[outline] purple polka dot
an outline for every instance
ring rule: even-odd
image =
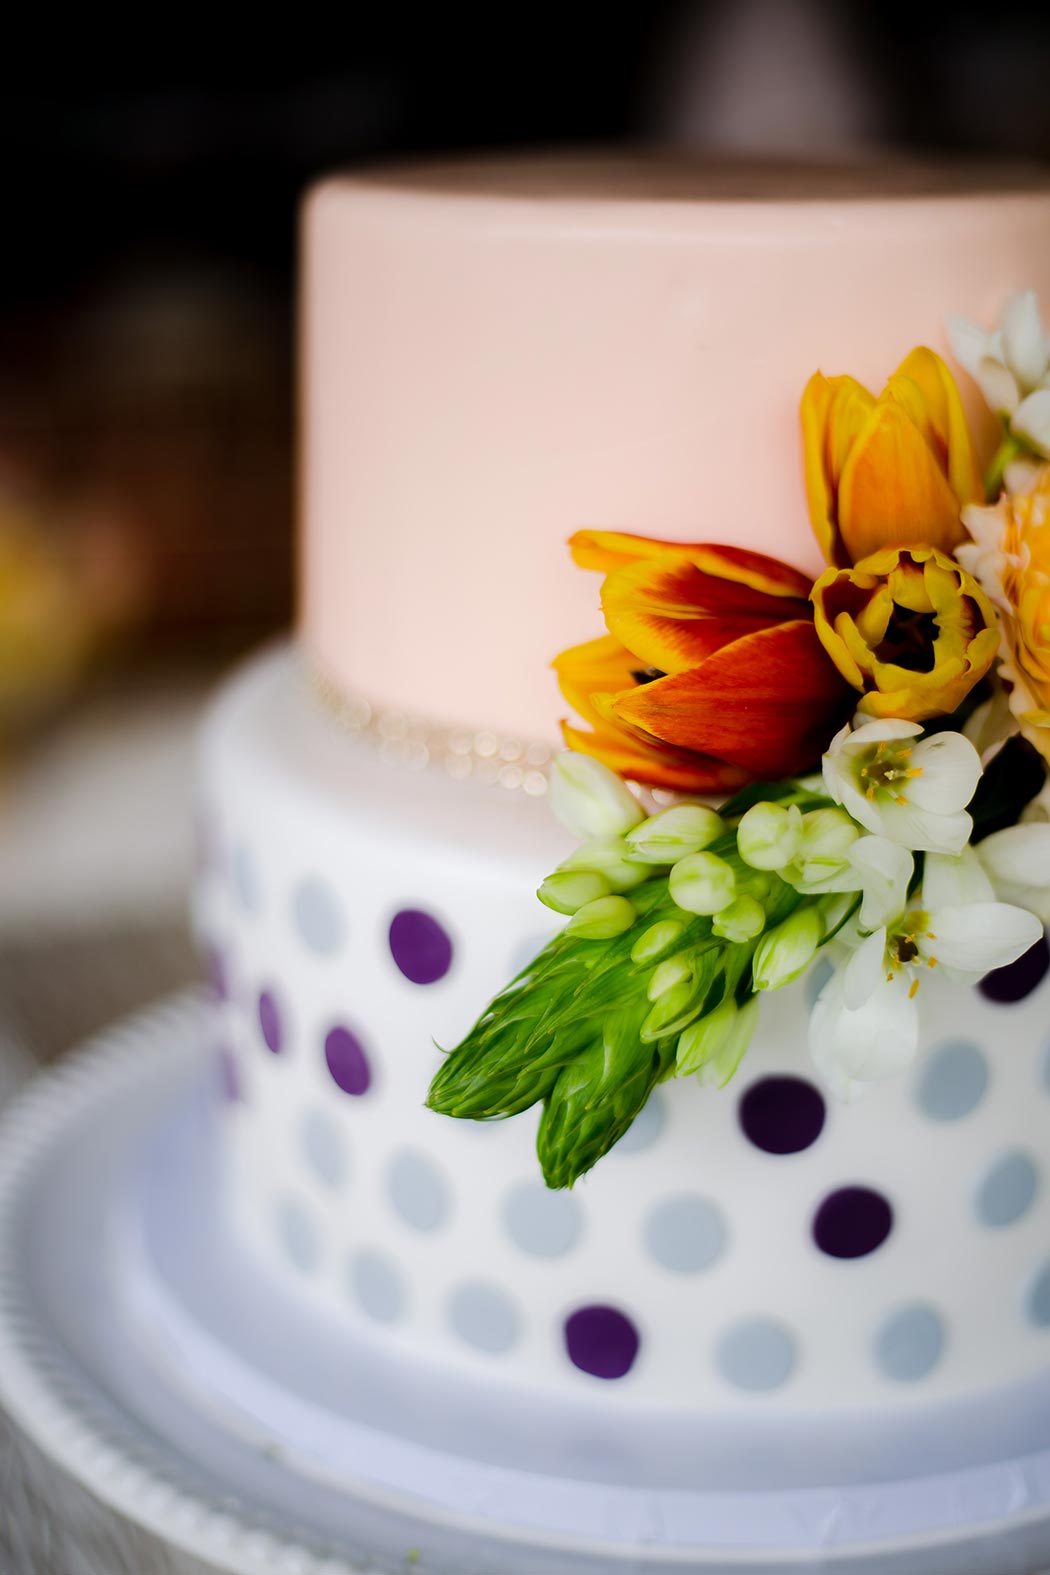
[[[217,1072],[220,1095],[225,1102],[236,1103],[243,1098],[243,1088],[238,1064],[231,1051],[226,1046],[219,1050],[217,1060]]]
[[[371,1071],[366,1053],[358,1037],[345,1027],[337,1026],[328,1033],[325,1042],[325,1059],[333,1080],[342,1091],[350,1095],[359,1096],[366,1093],[371,1083]]]
[[[991,1001],[1002,1004],[1009,1004],[1022,1000],[1040,984],[1050,967],[1050,950],[1044,935],[1029,950],[1013,963],[991,972],[981,982],[978,989]]]
[[[757,1148],[774,1155],[794,1154],[809,1148],[820,1136],[825,1123],[826,1107],[821,1093],[809,1081],[793,1076],[770,1076],[757,1081],[747,1089],[740,1102],[739,1119],[744,1134]]]
[[[283,1030],[279,1011],[274,995],[267,990],[260,994],[258,1005],[258,1019],[263,1040],[267,1048],[274,1054],[279,1054],[283,1047]]]
[[[451,965],[453,953],[452,941],[440,923],[429,914],[420,910],[407,909],[397,913],[390,924],[389,941],[392,956],[401,973],[412,982],[418,984],[430,984],[444,977]]]
[[[859,1186],[841,1188],[828,1196],[819,1207],[813,1222],[813,1237],[819,1249],[827,1255],[841,1259],[852,1259],[865,1256],[876,1250],[889,1236],[893,1223],[893,1211],[887,1199],[874,1190]]]
[[[564,1328],[566,1349],[570,1360],[577,1368],[597,1378],[612,1380],[625,1376],[634,1364],[640,1345],[640,1337],[632,1321],[617,1308],[605,1305],[591,1305],[580,1308],[567,1318]]]

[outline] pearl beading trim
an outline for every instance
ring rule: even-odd
[[[362,696],[346,694],[313,667],[306,667],[310,685],[330,714],[352,734],[376,748],[383,760],[417,771],[438,767],[455,780],[471,780],[538,798],[548,790],[548,773],[556,750],[547,744],[527,741],[486,728],[476,730],[447,726],[395,709],[378,709]]]

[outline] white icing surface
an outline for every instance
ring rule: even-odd
[[[282,1288],[348,1327],[368,1328],[390,1348],[493,1383],[590,1394],[616,1416],[650,1404],[711,1415],[795,1415],[870,1407],[900,1413],[1044,1374],[1050,1359],[1050,1078],[1046,1044],[1050,979],[1021,1005],[999,1006],[973,991],[923,983],[927,1052],[915,1072],[852,1107],[830,1107],[824,1131],[806,1151],[779,1157],[757,1149],[740,1130],[739,1099],[763,1075],[813,1077],[805,1050],[806,987],[767,1000],[758,1038],[732,1088],[720,1094],[672,1082],[598,1170],[545,1211],[533,1148],[536,1113],[485,1128],[432,1115],[422,1104],[442,1046],[451,1046],[554,922],[532,893],[566,848],[544,805],[519,794],[390,765],[344,732],[320,709],[288,652],[255,662],[219,698],[203,748],[203,804],[217,853],[196,894],[200,932],[225,956],[230,998],[222,1012],[244,1097],[228,1107],[228,1195],[220,1200],[243,1244]],[[882,1247],[853,1261],[825,1256],[812,1242],[812,1220],[824,1197],[847,1185],[874,1188],[892,1204],[894,1227]],[[598,1303],[629,1314],[642,1340],[628,1376],[604,1383],[570,1365],[562,1332],[567,1315]],[[454,941],[452,968],[435,984],[412,984],[394,965],[386,938],[393,915],[420,908],[438,919]],[[350,1030],[366,1053],[373,1081],[360,1096],[339,1089],[325,1064],[325,1040],[335,1025]],[[284,1030],[281,1054],[265,1048],[257,1008],[264,989],[277,1001]]]

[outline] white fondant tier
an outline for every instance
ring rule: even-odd
[[[225,1160],[217,1206],[268,1277],[348,1328],[371,1329],[392,1352],[510,1388],[599,1394],[615,1415],[651,1405],[715,1417],[880,1411],[905,1414],[944,1400],[968,1400],[1045,1372],[1050,1361],[1050,1061],[1047,1038],[1050,979],[1013,1004],[933,979],[923,985],[926,1039],[916,1070],[852,1106],[824,1105],[804,1048],[811,979],[764,1002],[759,1034],[733,1086],[718,1094],[688,1081],[663,1085],[617,1149],[571,1193],[546,1193],[534,1158],[535,1113],[486,1127],[435,1116],[422,1103],[440,1058],[554,925],[533,890],[567,848],[545,805],[527,795],[388,762],[326,713],[292,653],[278,651],[248,667],[221,695],[206,730],[202,765],[207,857],[196,896],[199,928],[215,955],[228,1060]],[[1046,965],[1043,951],[997,985],[1014,995]]]

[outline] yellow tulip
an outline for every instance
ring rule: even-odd
[[[962,506],[985,499],[981,474],[973,449],[957,387],[946,365],[932,350],[918,347],[903,361],[878,399],[852,377],[814,374],[804,392],[801,409],[807,495],[812,526],[829,564],[847,566],[889,545],[927,545],[949,553],[967,537],[959,519]]]
[[[992,665],[1000,637],[992,604],[976,581],[952,559],[933,548],[887,547],[851,567],[827,570],[812,588],[816,633],[841,675],[862,695],[857,709],[874,717],[919,721],[953,712]]]

